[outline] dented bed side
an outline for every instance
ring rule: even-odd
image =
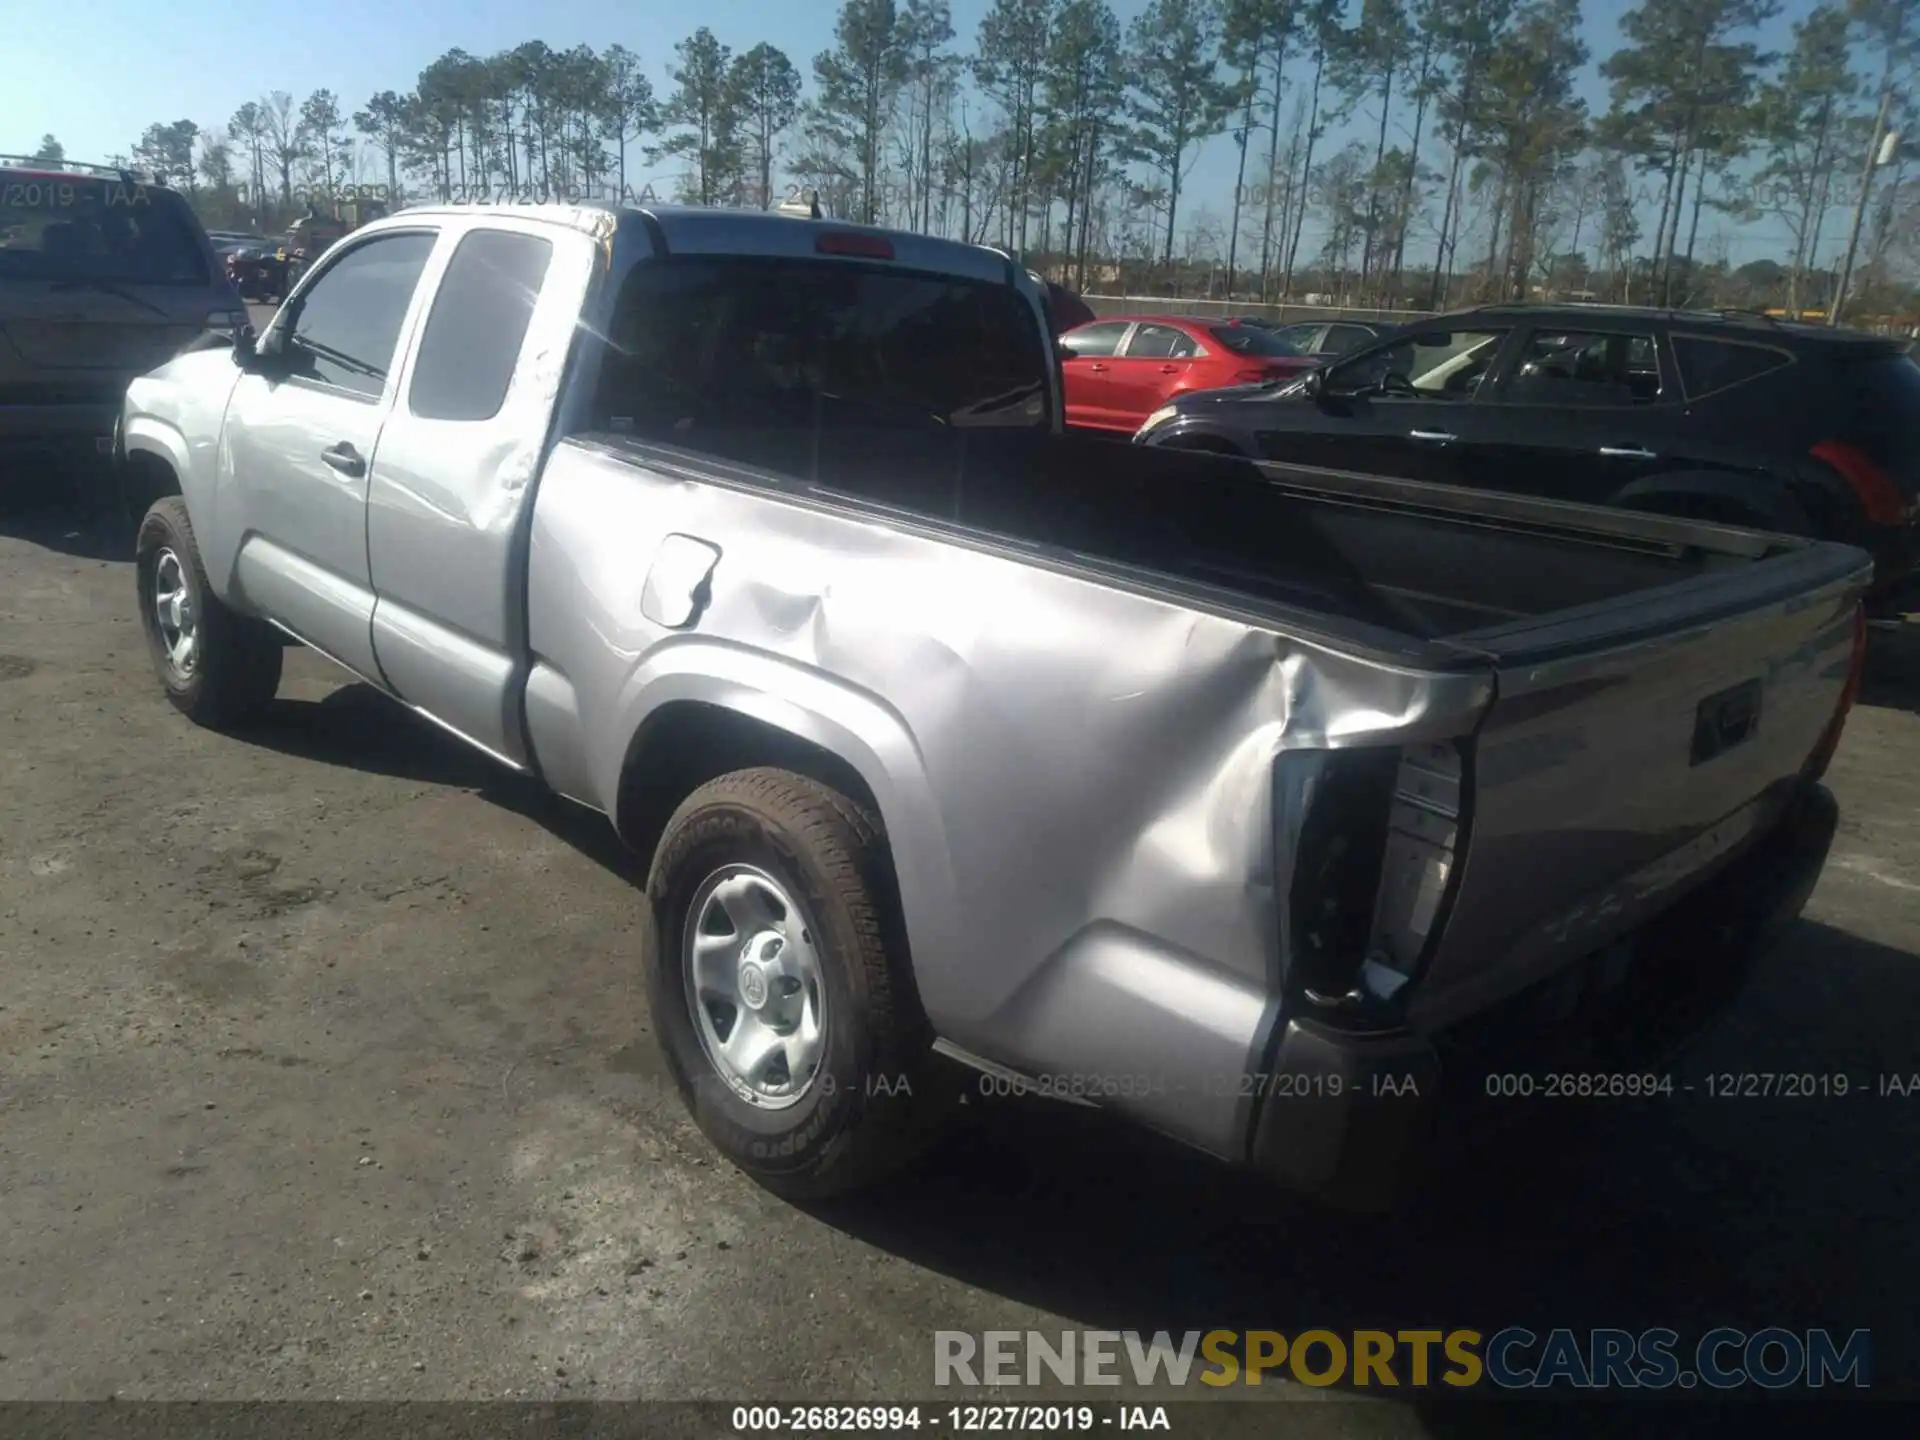
[[[1281,635],[1254,622],[998,548],[935,538],[824,505],[676,475],[592,444],[564,442],[548,461],[534,518],[528,595],[535,664],[527,696],[528,727],[543,775],[566,794],[614,813],[629,740],[668,705],[734,709],[820,745],[854,765],[874,795],[889,833],[921,1000],[944,1040],[1003,1065],[1055,1074],[1138,1076],[1142,1083],[1109,1103],[1219,1154],[1243,1149],[1248,1102],[1232,1079],[1257,1068],[1281,982],[1272,777],[1276,755],[1290,749],[1446,740],[1469,732],[1493,693],[1486,676],[1393,668]]]

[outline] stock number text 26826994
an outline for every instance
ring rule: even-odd
[[[1083,1432],[1103,1428],[1134,1429],[1167,1429],[1163,1407],[1123,1407],[1117,1418],[1088,1405],[1036,1404],[967,1404],[939,1407],[916,1405],[802,1405],[736,1405],[731,1414],[732,1429],[738,1434],[852,1432],[912,1433],[927,1425],[935,1433],[982,1432],[1030,1433],[1041,1432]]]

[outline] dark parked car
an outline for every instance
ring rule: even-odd
[[[1492,306],[1423,321],[1288,383],[1179,396],[1137,434],[1136,440],[1586,503],[1606,504],[1857,544],[1877,560],[1873,607],[1885,611],[1911,591],[1920,553],[1920,370],[1901,340],[1753,316],[1602,306]]]
[[[1397,323],[1340,319],[1285,323],[1269,322],[1269,328],[1303,354],[1322,356],[1341,355],[1398,332],[1404,327]]]
[[[18,476],[39,475],[38,463],[49,458],[86,461],[111,453],[114,426],[129,380],[172,357],[210,331],[230,331],[247,318],[197,217],[180,193],[116,167],[0,156],[0,464],[32,456],[35,466],[22,466]]]
[[[243,298],[250,301],[274,302],[283,297],[288,288],[289,254],[285,242],[262,240],[258,243],[239,246],[226,252],[223,257],[229,278]]]
[[[1055,281],[1043,281],[1047,292],[1049,316],[1056,336],[1081,325],[1093,322],[1098,316],[1079,294]]]

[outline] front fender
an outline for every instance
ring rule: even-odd
[[[131,382],[123,409],[123,444],[128,455],[149,454],[172,469],[194,525],[203,564],[213,591],[223,599],[230,599],[229,583],[236,541],[222,532],[216,494],[219,469],[219,449],[227,407],[241,374],[227,347],[189,351]]]
[[[594,750],[592,784],[612,814],[630,749],[650,718],[670,704],[696,702],[732,711],[822,748],[851,765],[872,792],[887,832],[905,916],[917,958],[953,954],[956,885],[944,823],[919,749],[904,718],[873,695],[782,657],[697,635],[673,637],[650,652],[621,689],[615,707],[617,725]]]

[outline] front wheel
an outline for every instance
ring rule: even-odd
[[[726,1157],[768,1189],[791,1198],[820,1198],[856,1189],[913,1158],[939,1109],[933,1095],[931,1037],[911,981],[879,819],[845,796],[798,774],[762,767],[730,773],[701,786],[676,809],[656,850],[647,887],[651,916],[645,961],[653,1022],[679,1090],[702,1132]]]
[[[198,724],[219,730],[241,723],[272,701],[280,682],[284,653],[276,632],[262,622],[231,609],[214,594],[206,576],[184,502],[175,495],[155,501],[140,524],[135,543],[136,580],[141,622],[155,668],[170,701]]]

